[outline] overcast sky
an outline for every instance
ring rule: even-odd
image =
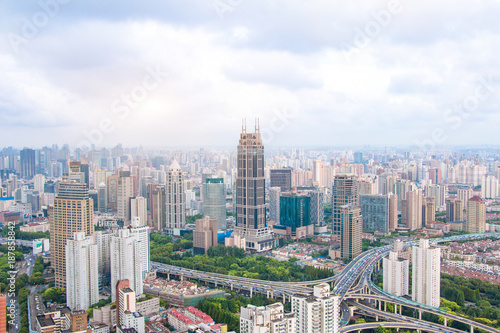
[[[92,143],[108,147],[120,142],[127,146],[222,146],[236,146],[242,118],[247,118],[247,126],[253,129],[254,119],[259,116],[266,146],[319,145],[413,145],[421,143],[454,144],[498,144],[500,123],[500,1],[399,1],[195,0],[91,0],[81,1],[55,0],[25,1],[9,0],[0,3],[0,145],[40,147],[54,143],[75,145]]]

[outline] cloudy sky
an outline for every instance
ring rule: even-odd
[[[266,146],[343,145],[498,144],[500,123],[500,1],[423,1],[231,0],[106,0],[53,0],[25,1],[5,0],[0,6],[0,146],[38,146],[56,144],[112,146],[119,142],[127,146],[236,146],[243,117],[253,129],[254,118],[259,118]]]

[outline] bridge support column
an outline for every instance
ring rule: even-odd
[[[402,315],[402,305],[400,305],[400,315]]]
[[[250,287],[250,297],[253,297],[253,287]]]
[[[379,318],[377,314],[375,317],[376,322],[380,321],[379,320]]]
[[[180,275],[180,281],[184,281],[184,276],[182,275]]]
[[[283,293],[283,304],[287,303],[286,302],[286,294]]]
[[[471,325],[470,329],[470,333],[474,333],[474,326]]]
[[[167,280],[170,281],[170,273],[167,273]]]
[[[444,326],[447,326],[447,317],[444,317]]]
[[[423,311],[419,310],[419,320],[422,320],[422,312]]]
[[[378,304],[379,311],[381,311],[381,307],[382,303],[379,299]]]
[[[387,302],[384,302],[384,312],[387,312]]]
[[[233,283],[231,283],[230,287],[231,285],[231,291],[233,291]]]
[[[218,281],[214,280],[215,288],[217,288],[217,282]]]
[[[268,291],[266,291],[266,297],[269,298],[270,298],[270,292]]]
[[[398,304],[394,303],[394,312],[396,315],[397,311],[397,305]]]

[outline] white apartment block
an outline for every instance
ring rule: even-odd
[[[296,318],[294,314],[285,314],[283,304],[281,303],[275,303],[264,307],[257,307],[249,304],[247,307],[241,307],[240,326],[240,333],[296,333]]]
[[[98,259],[98,247],[94,243],[92,236],[86,237],[84,232],[75,232],[73,240],[68,240],[65,248],[66,254],[66,289],[67,305],[72,311],[81,310],[86,310],[99,301],[99,283],[98,276],[99,272]]]
[[[130,215],[131,213],[130,220],[133,221],[137,226],[137,223],[144,226],[147,225],[147,199],[143,197],[139,196],[138,197],[132,198],[130,201]]]
[[[412,260],[412,300],[421,303],[431,306],[440,307],[440,248],[431,248],[428,239],[420,239],[419,245],[413,247]]]
[[[383,289],[388,292],[397,296],[409,295],[409,260],[404,259],[398,257],[398,252],[394,252],[390,251],[389,258],[383,258]]]
[[[137,295],[141,295],[143,292],[143,277],[141,249],[137,237],[128,230],[130,229],[122,229],[118,231],[118,235],[112,236],[110,248],[111,254],[111,281],[112,301],[116,301],[116,285],[119,280],[129,280],[130,286],[136,293]]]
[[[339,308],[340,306],[339,297],[331,294],[330,287],[326,282],[315,286],[314,287],[313,295],[307,296],[296,296],[292,297],[292,312],[295,313],[297,326],[296,333],[316,333],[331,332],[335,333],[339,332],[339,327],[340,313]]]

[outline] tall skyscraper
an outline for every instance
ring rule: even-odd
[[[341,233],[341,207],[347,205],[358,205],[358,196],[356,176],[352,174],[340,174],[335,176],[334,182],[332,190],[332,201],[333,227],[332,236],[336,236],[339,237]]]
[[[136,237],[137,241],[137,245],[139,248],[140,261],[141,265],[141,269],[143,276],[150,270],[150,250],[149,241],[150,227],[148,226],[140,225],[137,217],[132,222],[131,226],[129,227],[130,235]]]
[[[448,199],[446,202],[446,222],[464,221],[463,220],[463,201],[458,199]]]
[[[119,280],[129,280],[131,285],[138,294],[142,294],[143,290],[143,280],[142,257],[141,247],[137,237],[130,233],[129,229],[120,229],[117,235],[111,237],[110,251],[111,253],[111,281],[112,301],[116,301],[116,287]]]
[[[131,219],[130,210],[130,200],[134,195],[134,186],[133,179],[130,174],[130,171],[120,171],[118,176],[117,183],[116,199],[117,209],[117,215],[119,219],[123,221],[126,226],[130,224]]]
[[[165,227],[166,215],[166,205],[165,186],[160,185],[156,185],[153,189],[151,193],[151,197],[152,199],[150,204],[150,208],[152,217],[152,221],[153,227],[156,232],[162,231]]]
[[[269,219],[274,221],[277,223],[281,222],[280,221],[280,202],[281,188],[279,187],[271,187],[268,189],[269,197]]]
[[[481,192],[481,196],[486,199],[493,199],[498,197],[499,195],[499,183],[498,179],[494,176],[484,176],[482,179]]]
[[[165,195],[166,197],[166,232],[173,235],[174,229],[182,229],[185,225],[185,211],[186,207],[185,198],[185,190],[184,177],[180,166],[175,159],[168,170]]]
[[[27,179],[32,179],[35,174],[35,150],[27,148],[25,148],[20,151],[20,157],[21,177]]]
[[[66,288],[66,255],[65,249],[67,240],[74,238],[74,232],[82,232],[87,236],[93,235],[94,229],[93,201],[89,198],[87,186],[81,183],[70,183],[66,177],[59,185],[59,191],[54,201],[54,205],[52,211],[50,225],[51,263],[55,273],[55,286],[59,288]]]
[[[431,248],[428,239],[420,239],[419,245],[413,247],[412,258],[412,300],[421,303],[435,307],[440,307],[440,248]]]
[[[218,230],[226,230],[226,191],[224,182],[224,178],[207,178],[205,183],[203,187],[203,207],[204,215],[209,217],[218,221]]]
[[[422,229],[422,203],[423,197],[421,189],[416,189],[418,190],[411,191],[406,194],[406,198],[402,202],[402,223],[410,230]]]
[[[107,187],[105,183],[103,182],[102,181],[98,187],[98,208],[99,212],[106,212],[107,210],[107,197],[108,199],[107,192]]]
[[[348,205],[340,206],[341,235],[341,258],[353,259],[362,253],[362,225],[363,225],[360,206]]]
[[[389,195],[360,195],[359,198],[363,223],[363,231],[374,232],[376,231],[385,233],[389,232]]]
[[[323,223],[324,223],[324,193],[318,190],[314,190],[316,191],[310,191],[309,193],[310,199],[311,197],[310,204],[310,208],[311,224],[314,225],[319,225]]]
[[[34,190],[39,192],[40,194],[44,192],[45,178],[45,176],[41,174],[36,174],[34,177]]]
[[[383,289],[388,292],[397,296],[409,295],[409,260],[398,257],[398,252],[394,252],[390,251],[389,258],[383,258]]]
[[[467,217],[466,221],[467,231],[471,233],[484,233],[486,228],[486,205],[484,201],[478,196],[474,196],[468,200],[467,205]]]
[[[273,239],[270,231],[266,224],[265,191],[264,166],[264,148],[261,136],[260,129],[256,126],[254,133],[247,133],[245,126],[243,126],[237,150],[238,154],[237,159],[236,200],[236,209],[237,217],[235,231],[234,233],[246,239],[246,248],[252,250],[259,252],[268,250],[273,247]]]
[[[69,239],[66,246],[66,292],[67,306],[72,310],[86,310],[99,301],[99,274],[98,270],[99,266],[98,246],[94,244],[93,236],[86,236],[84,232],[75,232],[73,240]]]
[[[282,192],[287,192],[291,191],[292,187],[292,183],[291,179],[292,175],[292,169],[271,169],[270,172],[270,186],[273,187],[280,187]],[[260,136],[260,133],[256,133],[259,134]]]
[[[329,283],[322,283],[313,287],[313,295],[305,296],[293,296],[291,308],[296,317],[296,332],[299,333],[303,332],[312,333],[339,332],[340,311],[340,306],[339,297],[331,294]]]

